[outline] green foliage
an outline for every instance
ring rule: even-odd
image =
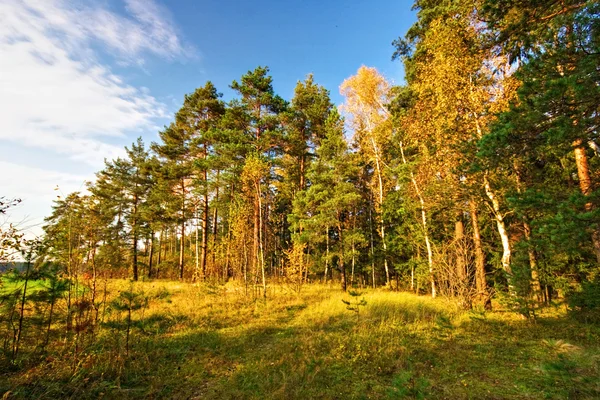
[[[131,327],[138,326],[143,330],[143,312],[148,305],[148,298],[143,291],[136,291],[132,281],[128,290],[120,292],[119,296],[110,302],[110,307],[117,312],[126,312],[126,321],[123,327],[119,322],[115,323],[109,323],[110,326],[118,328],[120,326],[126,330],[126,339],[125,346],[126,354],[129,356]],[[133,320],[133,311],[142,310],[142,316],[136,321]]]
[[[307,265],[305,252],[306,246],[304,243],[294,242],[291,249],[286,252],[288,262],[286,270],[286,279],[287,283],[295,292],[300,293],[305,279],[304,276],[309,266]]]
[[[359,317],[360,307],[366,307],[367,303],[364,297],[359,300],[358,297],[362,296],[362,293],[357,291],[352,290],[348,290],[348,295],[350,295],[352,299],[348,300],[342,299],[342,302],[346,305],[346,309],[355,313],[358,319]]]
[[[595,323],[600,322],[600,279],[596,277],[595,281],[583,282],[580,289],[570,293],[567,299],[571,315],[579,319]]]
[[[8,224],[4,221],[0,220],[0,263],[7,263],[13,261],[16,255],[20,252],[24,234],[19,231],[18,227],[12,224]],[[21,201],[21,199],[8,199],[2,195],[0,198],[0,217],[4,215],[10,208],[18,205]]]
[[[426,399],[429,393],[430,382],[426,379],[422,377],[415,376],[415,373],[411,371],[405,371],[396,375],[393,380],[392,387],[388,392],[388,399]]]

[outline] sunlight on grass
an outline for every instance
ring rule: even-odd
[[[148,299],[148,308],[134,312],[130,354],[123,353],[125,337],[120,316],[113,310],[109,312],[96,340],[83,350],[74,371],[71,358],[49,357],[38,366],[0,377],[0,389],[16,397],[136,398],[159,397],[224,399],[251,398],[447,398],[567,398],[594,398],[600,391],[596,378],[598,371],[600,328],[565,319],[564,308],[541,312],[536,325],[508,312],[463,312],[446,300],[382,290],[366,290],[357,297],[367,302],[358,314],[349,310],[342,301],[351,298],[348,294],[324,285],[306,286],[300,295],[283,286],[271,285],[267,300],[245,295],[245,288],[231,284],[224,286],[158,281],[132,283],[124,280],[107,281],[110,299],[128,289],[141,293]]]

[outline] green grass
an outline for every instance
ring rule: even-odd
[[[380,290],[368,290],[362,295],[367,303],[358,314],[347,310],[342,300],[350,300],[350,296],[328,286],[306,286],[299,296],[284,286],[271,286],[266,301],[245,297],[243,288],[230,284],[225,287],[201,286],[172,282],[143,282],[135,285],[152,299],[140,325],[133,330],[130,356],[123,353],[124,330],[105,326],[80,355],[74,369],[71,355],[49,351],[39,363],[0,375],[0,394],[7,391],[16,398],[192,398],[215,399],[391,399],[412,398],[451,399],[591,399],[600,397],[600,327],[580,323],[566,317],[563,308],[544,309],[535,323],[508,312],[462,312],[448,301]],[[112,282],[112,296],[125,287],[122,283]],[[133,314],[138,321],[142,314]]]
[[[18,290],[22,290],[24,286],[24,281],[13,281],[0,276],[0,295],[10,294]],[[34,292],[44,288],[45,281],[40,280],[29,280],[28,283],[28,293]]]

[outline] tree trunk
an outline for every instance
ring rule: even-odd
[[[530,263],[531,283],[534,296],[538,302],[541,302],[541,289],[538,270],[537,255],[531,241],[531,230],[528,219],[525,215],[523,222],[523,227],[528,249],[528,254]],[[513,166],[515,173],[518,194],[522,194],[522,175],[521,168],[515,159]]]
[[[573,144],[580,189],[583,195],[587,197],[590,196],[593,190],[593,185],[589,165],[588,158],[586,153],[584,141],[582,139],[578,139],[573,142]],[[597,228],[592,234],[591,238],[598,264],[600,262],[600,228]],[[585,206],[586,211],[591,211],[596,207],[589,201]]]
[[[18,328],[13,340],[13,347],[12,360],[15,361],[17,357],[21,340],[22,334],[24,317],[26,297],[30,275],[30,268],[31,266],[30,255],[28,255],[26,271],[25,274],[25,280],[21,300],[19,317]]]
[[[305,167],[306,161],[306,156],[303,151],[302,157],[301,155],[300,160],[300,174],[299,189],[300,191],[304,190],[305,186],[305,173],[306,165]]]
[[[183,280],[184,274],[184,263],[185,241],[185,184],[184,180],[181,181],[182,197],[182,206],[181,210],[182,216],[181,214],[182,219],[181,226],[181,236],[179,260],[179,279]]]
[[[209,222],[209,211],[208,196],[206,193],[204,196],[203,212],[202,225],[202,244],[201,248],[202,250],[201,259],[201,263],[202,279],[206,279],[206,275],[207,273],[206,269],[207,263],[208,238]]]
[[[260,255],[259,256],[260,239],[261,232],[260,225],[260,201],[259,197],[255,197],[254,201],[253,228],[253,245],[251,265],[253,273],[256,277],[258,274],[259,261]]]
[[[329,252],[329,227],[327,227],[326,230],[326,250],[325,265],[324,282],[326,285],[327,281],[328,270]]]
[[[485,263],[485,256],[483,249],[479,224],[477,205],[473,199],[469,201],[471,216],[471,220],[473,232],[473,238],[475,257],[475,278],[478,301],[483,304],[486,308],[490,306],[488,289],[486,280]]]
[[[466,256],[464,238],[464,223],[460,214],[455,222],[455,246],[456,268],[456,272],[460,287],[464,287],[462,286],[465,285],[467,276],[466,265],[467,264],[465,256]]]
[[[341,278],[341,287],[343,291],[347,291],[346,271],[344,261],[344,254],[343,237],[343,233],[341,225],[338,225],[338,229],[340,242],[340,247],[341,249],[339,259]]]
[[[374,252],[374,243],[372,217],[372,194],[369,198],[370,201],[369,206],[369,223],[370,241],[371,263],[372,281],[372,285],[375,290],[376,287],[375,263],[374,261],[375,257]]]
[[[206,279],[207,250],[208,248],[209,210],[208,185],[208,173],[206,169],[203,172],[203,176],[205,187],[203,192],[202,229],[202,247],[201,262],[202,280]],[[208,156],[207,148],[205,143],[204,148],[204,159],[206,160]]]
[[[513,274],[511,266],[511,247],[506,226],[499,202],[492,189],[486,174],[484,176],[484,185],[486,194],[492,204],[493,213],[495,218],[498,232],[500,236],[503,249],[503,252],[501,261],[502,267],[507,277],[509,289],[512,295],[515,295],[514,286],[512,281],[513,279]]]
[[[382,212],[383,202],[383,187],[382,172],[381,172],[379,156],[377,147],[375,143],[374,138],[371,137],[372,144],[374,148],[375,153],[376,169],[378,181],[378,187],[379,203],[380,213]],[[380,216],[380,232],[382,240],[383,253],[384,259],[384,266],[386,277],[386,286],[390,286],[390,277],[388,264],[387,257],[387,247],[385,239],[385,226],[383,216]]]
[[[224,279],[226,282],[230,275],[230,253],[232,237],[232,232],[230,227],[228,227],[226,248],[224,272]]]
[[[432,247],[429,238],[427,219],[424,200],[415,177],[411,170],[410,174],[411,180],[414,187],[419,200],[421,211],[421,216],[424,235],[425,242],[428,256],[428,261],[430,276],[431,292],[432,298],[436,298],[436,287],[434,274],[433,267],[433,256]],[[403,162],[406,166],[407,161],[404,154],[403,145],[401,141],[400,146],[401,154]]]
[[[185,241],[185,222],[182,222],[181,227],[181,234],[179,254],[179,279],[183,279],[184,275],[184,263]]]
[[[373,135],[373,128],[370,119],[367,119],[367,129],[372,148],[373,148],[378,184],[379,210],[380,214],[383,206],[383,199],[384,195],[383,190],[383,183],[379,150],[378,146]],[[380,216],[379,221],[380,232],[382,240],[383,253],[384,259],[384,267],[386,275],[386,286],[389,286],[390,282],[390,277],[387,259],[387,247],[385,239],[385,225],[383,220],[383,216]],[[389,113],[385,107],[381,107],[384,112]]]
[[[528,246],[528,254],[530,263],[531,275],[532,288],[534,297],[538,302],[542,302],[541,291],[541,286],[539,278],[539,271],[536,252],[531,243],[531,229],[529,225],[526,220],[523,224],[524,231]]]
[[[355,268],[355,248],[354,237],[352,240],[352,247],[351,251],[352,251],[351,270],[351,286],[352,286],[354,282]]]
[[[138,200],[137,195],[134,195],[133,213],[132,228],[132,260],[133,278],[134,282],[138,280],[138,252],[137,221],[137,206]]]
[[[220,171],[217,170],[216,178],[215,199],[215,205],[213,209],[212,228],[212,242],[211,246],[212,252],[211,257],[212,255],[212,268],[216,271],[216,252],[217,248],[216,243],[218,231],[218,212],[219,190],[219,181]]]
[[[263,296],[266,300],[266,285],[265,268],[264,251],[263,246],[262,227],[263,223],[262,212],[260,182],[257,182],[256,186],[257,192],[258,205],[259,217],[259,247],[260,257],[259,261],[261,265],[262,278],[263,292]]]
[[[162,252],[163,242],[164,228],[161,228],[159,236],[158,249],[158,253],[157,268],[159,267],[162,261]]]
[[[154,239],[155,234],[154,230],[152,230],[150,236],[150,247],[149,251],[148,270],[148,277],[151,278],[152,276],[153,259],[154,251]]]
[[[196,221],[195,226],[194,232],[195,230],[195,244],[194,248],[195,260],[195,270],[193,276],[193,280],[196,281],[201,278],[200,277],[200,273],[199,250],[199,243],[198,222],[199,218],[198,215],[197,204],[195,207],[195,217]]]

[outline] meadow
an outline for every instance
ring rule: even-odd
[[[123,280],[107,281],[107,295],[113,299],[124,293],[135,293],[142,301],[138,307],[131,307],[129,342],[124,324],[128,313],[109,304],[95,332],[80,340],[79,351],[75,357],[70,346],[58,336],[45,350],[31,350],[28,361],[12,367],[6,362],[1,363],[0,390],[4,398],[86,398],[279,399],[506,399],[591,399],[600,397],[600,326],[570,319],[563,304],[538,310],[536,319],[526,319],[495,304],[495,311],[475,310],[463,311],[452,301],[381,289],[366,289],[349,294],[329,285],[305,285],[299,293],[286,285],[269,285],[266,299],[233,283],[225,285],[203,285],[159,280],[134,283]],[[31,329],[23,342],[36,343],[39,333]]]

